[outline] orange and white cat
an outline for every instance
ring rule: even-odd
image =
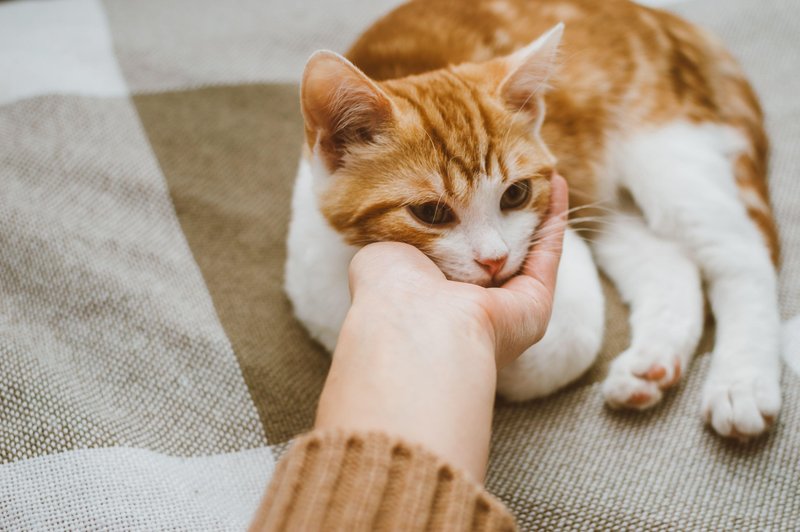
[[[370,242],[390,240],[413,244],[430,256],[450,279],[485,285],[501,283],[519,270],[548,204],[551,174],[557,169],[570,183],[572,205],[591,213],[596,232],[589,245],[572,230],[566,233],[552,320],[544,339],[499,373],[498,392],[514,401],[546,395],[579,377],[595,360],[603,338],[604,302],[595,262],[609,276],[631,308],[632,345],[615,360],[602,389],[609,406],[642,409],[654,406],[687,369],[704,324],[703,279],[717,324],[714,352],[701,407],[706,420],[723,436],[745,438],[763,433],[777,416],[781,401],[779,385],[779,319],[776,282],[778,242],[767,193],[767,143],[760,107],[738,64],[713,36],[673,15],[623,0],[418,0],[404,4],[369,28],[344,58],[329,51],[316,52],[306,65],[301,93],[307,148],[296,182],[288,246],[286,288],[298,317],[325,347],[332,350],[349,303],[347,267],[357,248]]]

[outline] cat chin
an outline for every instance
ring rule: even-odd
[[[496,277],[483,276],[478,278],[469,278],[461,276],[457,276],[451,275],[445,272],[445,275],[448,280],[472,284],[486,288],[493,287],[500,287],[513,277],[519,273],[519,271],[506,274],[501,274],[500,276]]]
[[[492,286],[492,279],[486,276],[478,277],[473,277],[462,275],[455,275],[448,272],[444,270],[440,267],[445,276],[448,280],[458,282],[477,285],[479,286],[486,287]]]

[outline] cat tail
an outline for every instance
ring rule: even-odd
[[[785,363],[800,377],[800,314],[783,322],[782,337],[782,350]]]

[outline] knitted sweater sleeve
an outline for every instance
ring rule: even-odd
[[[269,531],[371,531],[375,530],[430,531],[516,531],[514,519],[506,508],[482,487],[422,447],[382,433],[354,433],[335,431],[314,431],[297,439],[280,462],[250,530],[254,532]]]

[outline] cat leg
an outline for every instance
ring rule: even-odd
[[[720,435],[739,438],[754,436],[766,430],[777,414],[781,403],[779,383],[779,345],[780,323],[778,307],[776,273],[763,237],[745,210],[735,180],[733,159],[746,146],[733,130],[721,126],[679,123],[634,138],[623,146],[618,162],[623,182],[641,208],[650,227],[660,234],[677,240],[690,251],[707,281],[709,299],[717,324],[715,345],[702,401],[703,416]]]
[[[593,248],[599,266],[614,283],[623,299],[630,307],[631,346],[613,361],[602,389],[608,406],[647,409],[662,399],[662,391],[676,384],[688,366],[702,332],[704,313],[702,288],[698,268],[687,254],[677,243],[660,238],[646,226],[643,219],[637,213],[625,214],[617,213],[606,217],[601,231],[593,241]]]
[[[575,380],[589,368],[596,358],[602,343],[604,327],[604,299],[597,271],[587,244],[573,231],[567,230],[564,239],[563,253],[560,264],[551,320],[542,340],[530,348],[511,364],[500,370],[498,377],[498,391],[501,396],[511,401],[522,401],[547,395]]]

